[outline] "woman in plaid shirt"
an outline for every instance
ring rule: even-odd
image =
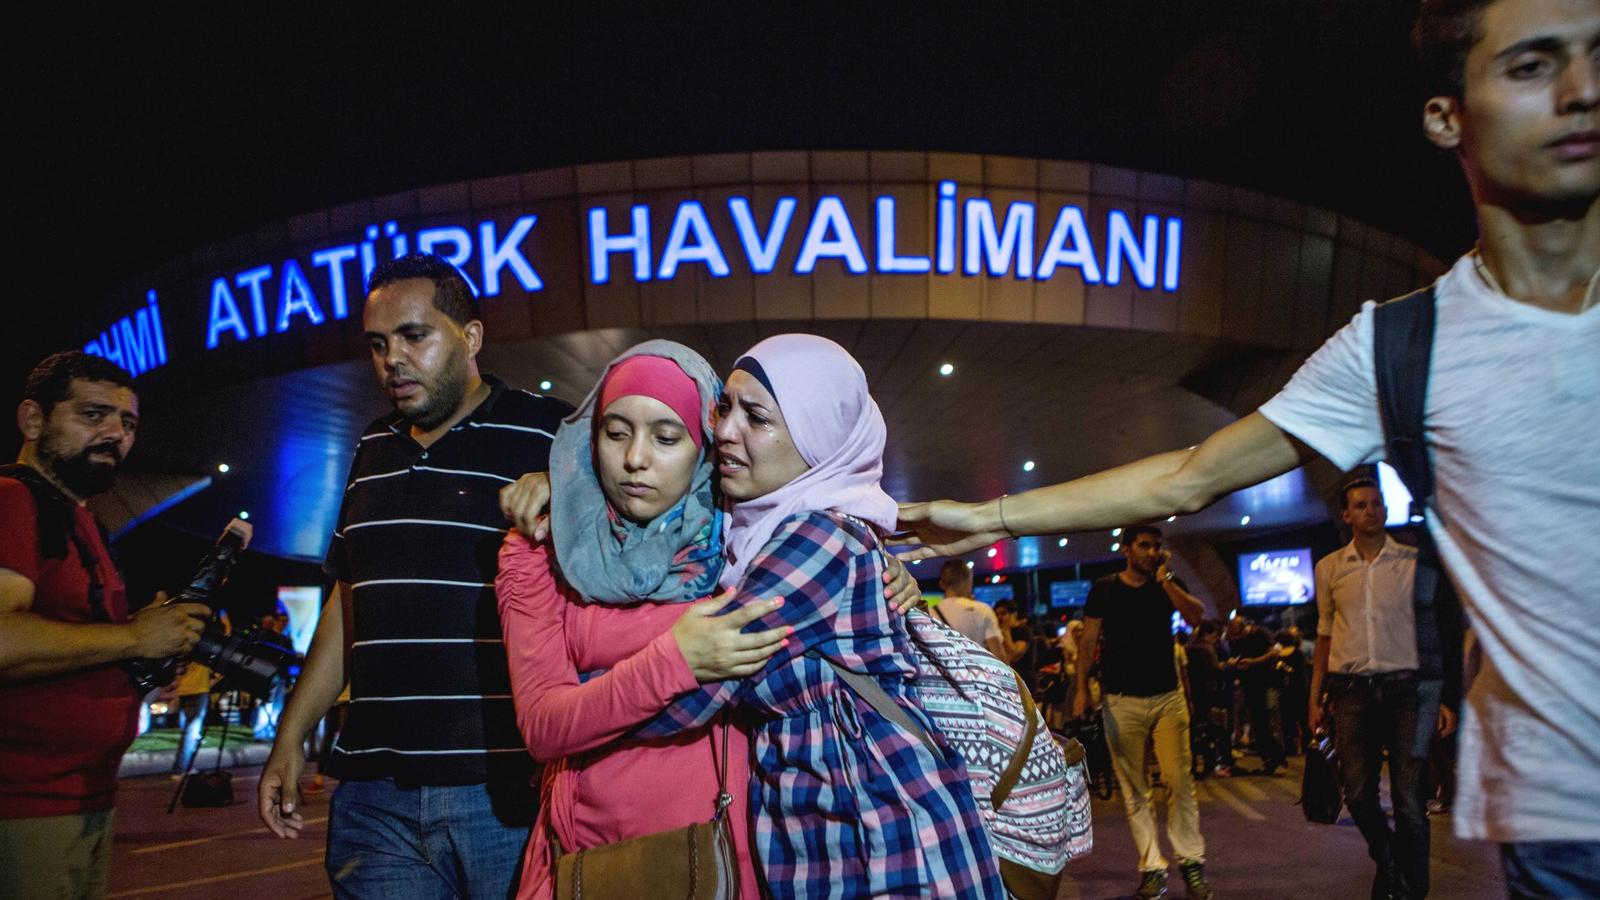
[[[682,697],[636,732],[639,737],[663,736],[702,727],[725,707],[736,706],[755,716],[751,806],[755,817],[755,843],[769,890],[775,897],[1006,897],[999,872],[969,788],[964,765],[920,707],[913,682],[917,670],[903,623],[882,597],[883,560],[876,531],[895,526],[896,504],[879,486],[886,429],[859,365],[837,344],[813,335],[793,334],[767,338],[740,360],[726,384],[715,431],[722,491],[732,506],[725,585],[739,584],[734,606],[781,598],[779,609],[746,627],[749,632],[788,625],[789,641],[758,674],[746,680],[712,683]],[[938,758],[912,734],[882,717],[838,679],[830,663],[875,677],[942,746]]]

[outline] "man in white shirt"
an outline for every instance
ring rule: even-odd
[[[973,598],[973,576],[966,563],[958,559],[950,559],[942,566],[939,579],[944,596],[933,608],[934,615],[955,630],[984,647],[999,659],[1007,660],[997,615],[993,609]]]
[[[1436,283],[1437,319],[1424,419],[1437,485],[1426,522],[1471,620],[1483,663],[1468,691],[1461,726],[1459,790],[1452,824],[1458,837],[1498,841],[1514,893],[1600,897],[1600,652],[1600,617],[1595,614],[1592,585],[1600,584],[1600,555],[1593,550],[1600,527],[1600,64],[1600,0],[1424,0],[1415,35],[1430,95],[1423,107],[1424,134],[1434,145],[1457,155],[1474,200],[1481,242]],[[1321,454],[1344,470],[1382,458],[1384,447],[1373,360],[1373,303],[1314,354],[1277,397],[1201,443],[1070,482],[980,503],[935,502],[903,505],[900,522],[925,545],[907,556],[957,555],[1012,536],[1094,530],[1196,511],[1233,491],[1265,481]],[[1550,622],[1560,622],[1575,639],[1552,643],[1544,638]]]
[[[1352,543],[1319,560],[1315,568],[1315,592],[1319,616],[1311,682],[1308,722],[1314,731],[1324,716],[1323,690],[1332,713],[1337,756],[1347,804],[1377,866],[1372,897],[1424,897],[1428,891],[1430,830],[1426,815],[1426,759],[1415,755],[1419,700],[1417,674],[1419,665],[1412,600],[1417,551],[1390,538],[1385,529],[1387,511],[1377,481],[1360,477],[1343,486],[1341,519],[1352,531]],[[1379,777],[1386,750],[1389,762],[1390,788],[1395,820],[1392,830],[1379,801]]]

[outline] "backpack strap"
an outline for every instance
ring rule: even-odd
[[[816,650],[808,650],[805,655],[823,662],[832,668],[837,676],[883,718],[897,725],[920,740],[937,759],[944,759],[944,752],[925,729],[911,717],[907,711],[883,690],[873,677],[854,672],[826,657]]]
[[[1408,516],[1413,523],[1422,523],[1434,492],[1434,475],[1424,433],[1424,417],[1436,316],[1436,300],[1432,286],[1384,303],[1375,307],[1373,348],[1375,367],[1375,379],[1387,457],[1413,495]]]
[[[1025,721],[1025,731],[1007,767],[1000,776],[991,794],[991,806],[997,810],[1002,806],[1020,779],[1025,764],[1031,752],[1037,732],[1036,711],[1035,702],[1020,675],[1013,671],[1022,704],[1022,710]]]
[[[1411,755],[1426,756],[1439,704],[1457,705],[1460,699],[1463,620],[1459,599],[1444,573],[1436,544],[1424,524],[1435,495],[1434,469],[1423,426],[1436,321],[1437,296],[1432,286],[1378,305],[1373,312],[1375,383],[1385,439],[1386,457],[1413,495],[1408,517],[1418,528],[1418,552],[1413,598],[1419,668],[1418,726]]]

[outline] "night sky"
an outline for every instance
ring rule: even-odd
[[[870,12],[812,4],[729,8],[714,12],[599,12],[577,21],[487,7],[280,5],[249,19],[222,5],[62,7],[6,30],[5,45],[8,282],[0,396],[11,409],[27,368],[47,353],[88,337],[74,310],[130,277],[203,244],[299,213],[407,188],[570,163],[735,150],[826,149],[929,149],[1085,160],[1227,182],[1330,208],[1410,238],[1447,260],[1471,245],[1474,223],[1455,162],[1420,137],[1421,97],[1406,37],[1415,3],[1374,0],[1237,0],[1223,5],[1169,2],[1055,3],[1044,9],[992,12],[986,3],[934,14],[918,5],[873,4]],[[16,435],[8,425],[0,452],[15,453]]]

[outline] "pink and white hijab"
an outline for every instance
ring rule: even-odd
[[[756,344],[734,367],[753,359],[778,404],[798,452],[810,468],[797,478],[765,496],[728,505],[727,563],[721,576],[724,587],[738,583],[753,559],[787,517],[807,511],[836,511],[869,522],[885,532],[895,529],[898,505],[881,487],[886,428],[881,412],[869,392],[865,373],[855,359],[837,343],[816,335],[797,333],[772,336]]]

